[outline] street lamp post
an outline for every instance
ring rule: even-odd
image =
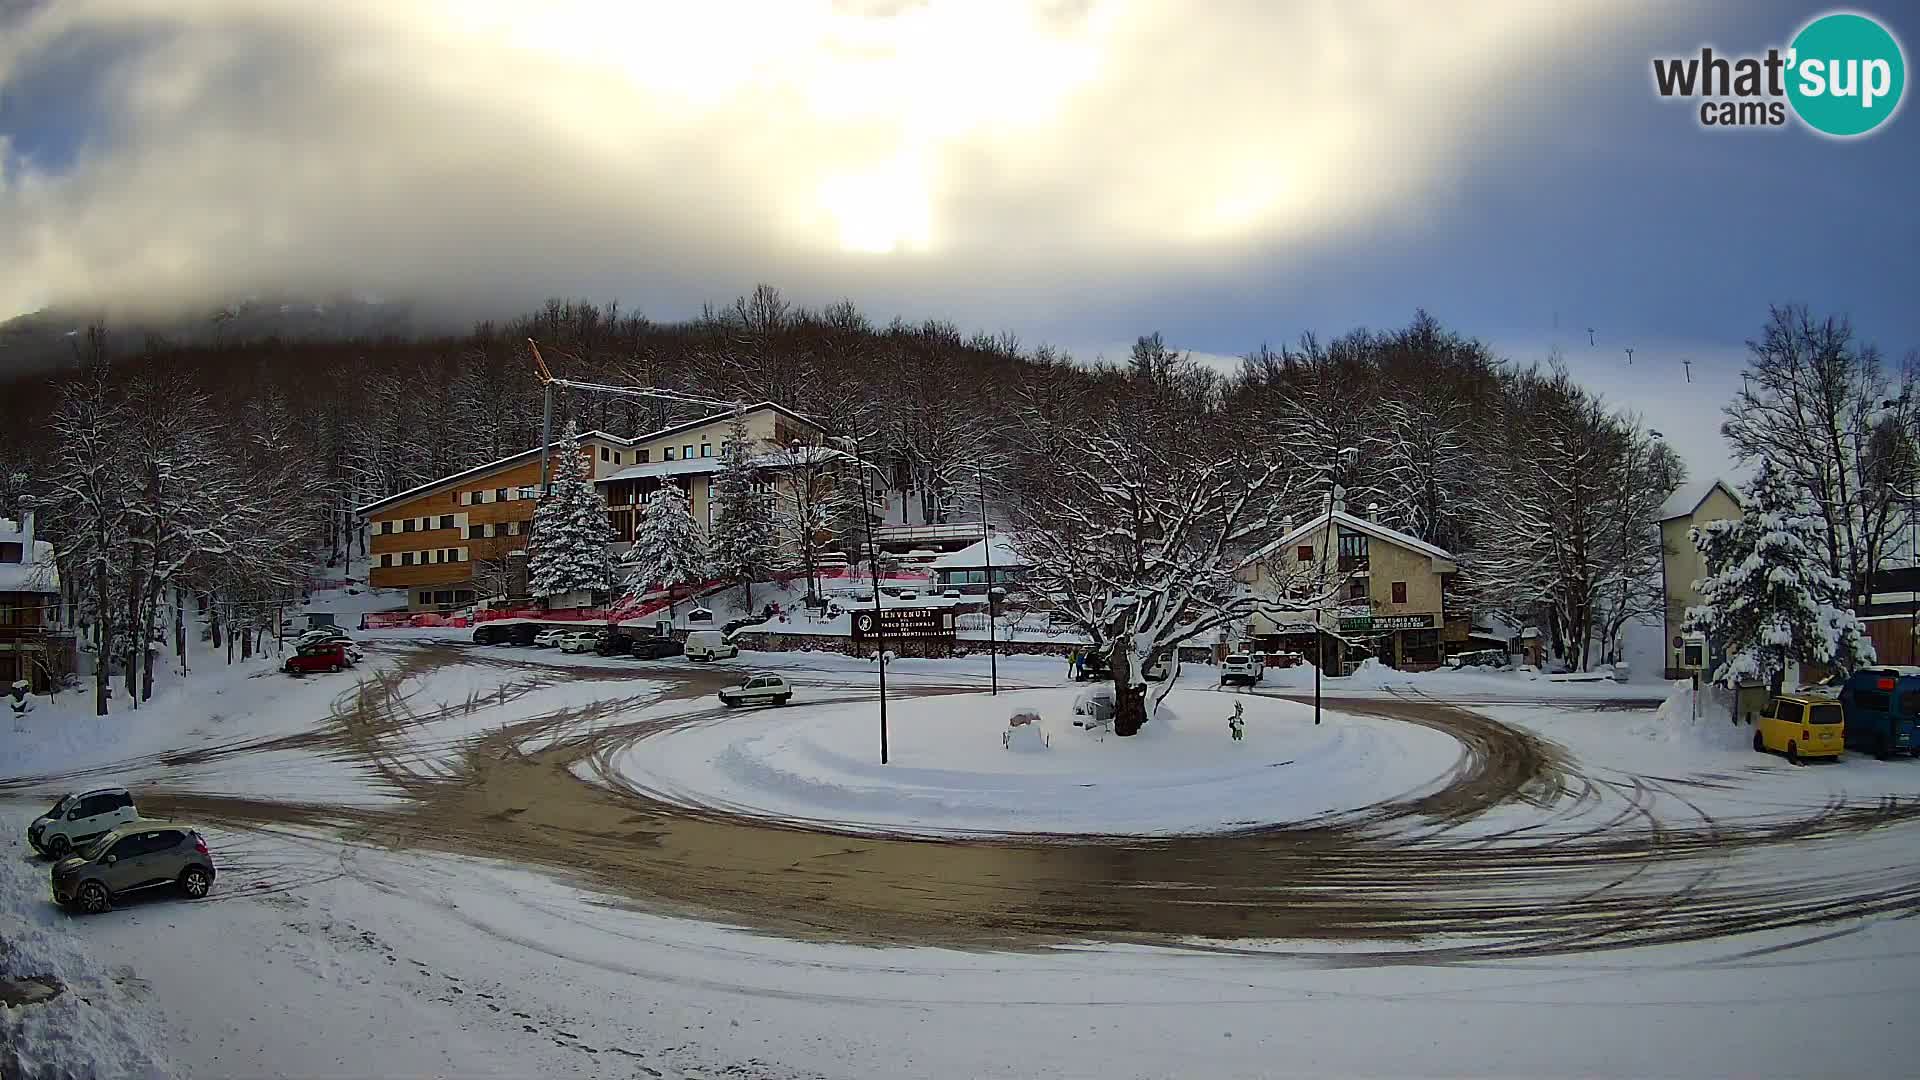
[[[864,460],[860,437],[856,435],[850,441],[853,448],[856,465],[860,469],[863,498],[861,512],[873,591],[873,616],[879,668],[879,704],[880,758],[882,765],[889,762],[885,674],[887,659],[884,634],[877,550],[874,544],[871,523],[871,488],[867,472],[870,467]]]
[[[1920,522],[1915,515],[1920,509],[1920,491],[1914,491],[1916,464],[1912,459],[1914,450],[1910,445],[1907,456],[1907,490],[1903,493],[1908,503],[1909,549],[1909,594],[1910,598],[1908,643],[1909,661],[1913,660],[1920,633],[1920,581],[1914,580],[1916,571],[1920,571]],[[1881,402],[1882,408],[1895,408],[1909,403],[1909,396],[1904,393],[1897,399],[1886,399]],[[1871,601],[1872,587],[1870,581],[1867,586],[1867,601]]]
[[[1328,549],[1337,541],[1338,532],[1333,517],[1336,499],[1339,489],[1339,466],[1351,455],[1358,455],[1355,448],[1344,448],[1335,452],[1330,474],[1329,494],[1326,533],[1322,541],[1321,562],[1321,586],[1325,585]],[[1322,673],[1325,657],[1325,639],[1327,632],[1324,627],[1316,625],[1316,654],[1314,696],[1314,725],[1319,726],[1322,721]]]
[[[976,472],[978,482],[983,532],[982,544],[985,569],[989,642],[990,674],[990,695],[997,695],[997,650],[995,620],[996,594],[991,556],[991,539],[990,524],[987,517],[983,470],[977,467]]]

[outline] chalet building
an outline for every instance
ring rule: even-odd
[[[431,482],[357,508],[369,531],[370,586],[407,589],[409,611],[451,610],[471,605],[478,598],[514,591],[504,583],[524,576],[524,560],[540,484],[540,449],[535,448]],[[581,435],[585,472],[605,495],[615,536],[623,547],[632,540],[638,508],[660,484],[673,481],[688,491],[695,519],[711,525],[710,488],[734,414],[726,412],[630,439],[595,430]],[[751,444],[770,465],[775,448],[819,441],[824,431],[811,421],[771,402],[750,407],[744,414]]]
[[[47,692],[57,679],[73,671],[75,638],[61,628],[55,616],[60,604],[60,583],[52,544],[35,537],[35,511],[26,508],[18,521],[0,517],[0,691],[24,679],[35,692]]]
[[[939,590],[956,589],[967,595],[984,595],[992,585],[998,585],[1010,591],[1018,587],[1027,570],[1027,562],[1014,548],[1005,533],[993,535],[989,551],[989,541],[983,540],[935,559],[928,564],[934,579],[934,587]]]
[[[1322,580],[1341,591],[1332,608],[1277,621],[1256,613],[1247,629],[1253,646],[1263,652],[1294,651],[1312,660],[1325,642],[1328,671],[1344,671],[1357,657],[1372,656],[1403,671],[1438,667],[1447,651],[1471,647],[1469,619],[1448,616],[1448,588],[1457,566],[1453,555],[1437,546],[1354,515],[1337,503],[1334,509],[1286,532],[1269,546],[1269,556],[1257,563],[1248,583],[1256,589],[1290,591],[1303,598],[1320,592]]]
[[[1691,528],[1713,521],[1737,518],[1743,513],[1740,497],[1730,486],[1717,478],[1684,485],[1669,498],[1659,512],[1662,549],[1662,574],[1664,601],[1663,628],[1666,678],[1680,679],[1714,665],[1708,642],[1683,631],[1686,610],[1702,601],[1692,584],[1706,574],[1699,552],[1689,536]]]

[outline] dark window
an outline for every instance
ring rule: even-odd
[[[484,534],[484,526],[479,524],[471,524],[468,529],[468,538],[473,539],[482,538]]]
[[[139,856],[149,850],[143,836],[126,836],[116,842],[107,853],[117,859],[122,860]]]
[[[692,459],[694,456],[694,448],[693,444],[686,444],[683,448],[682,456],[686,459]]]
[[[414,556],[412,552],[403,552],[401,555],[401,566],[412,566]]]
[[[450,529],[455,527],[454,515],[442,515],[439,520],[439,528],[444,529]]]
[[[1854,692],[1855,703],[1860,709],[1876,712],[1885,712],[1889,710],[1891,702],[1888,694],[1876,690],[1860,689]]]
[[[1369,538],[1366,534],[1342,531],[1339,537],[1339,548],[1341,556],[1353,556],[1364,557],[1368,555],[1368,544]]]
[[[415,531],[416,521],[412,518],[407,518],[404,522],[402,531],[409,533]]]
[[[646,449],[641,449],[636,451],[636,463],[650,463],[650,450]]]
[[[1783,701],[1778,703],[1777,719],[1791,723],[1800,723],[1803,718],[1803,706],[1796,702]]]
[[[712,456],[710,444],[701,444],[698,455],[702,458],[708,458]]]
[[[1391,590],[1392,602],[1398,604],[1405,604],[1407,601],[1407,583],[1402,581],[1397,581],[1392,583]]]
[[[24,544],[17,542],[0,543],[0,563],[21,563],[24,558]]]
[[[1905,716],[1912,716],[1920,713],[1920,691],[1907,691],[1898,695],[1899,713]]]
[[[599,448],[599,459],[603,462],[609,461],[611,456],[610,449],[604,446]]]
[[[179,845],[183,840],[182,834],[176,831],[162,831],[146,834],[142,837],[143,843],[143,853],[150,853],[167,851]]]
[[[1304,563],[1311,562],[1314,558],[1314,547],[1311,545],[1298,545],[1296,552],[1297,561]]]
[[[670,461],[675,460],[675,450],[672,446],[663,448],[663,461]]]
[[[508,501],[509,497],[509,489],[505,488],[498,488],[496,492],[497,501]]]
[[[1843,720],[1843,713],[1841,707],[1836,704],[1819,704],[1812,706],[1809,712],[1808,722],[1814,724],[1841,724]]]
[[[1348,594],[1348,599],[1354,601],[1364,601],[1368,599],[1368,579],[1361,578],[1349,581]]]

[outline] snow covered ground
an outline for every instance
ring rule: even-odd
[[[840,830],[920,833],[1102,833],[1153,835],[1230,830],[1271,823],[1337,819],[1340,813],[1415,794],[1436,784],[1461,754],[1457,741],[1428,728],[1330,711],[1316,728],[1310,705],[1177,689],[1136,741],[1100,736],[1072,727],[1073,688],[895,700],[888,711],[890,765],[878,763],[877,711],[871,702],[805,708],[803,695],[786,709],[763,709],[650,737],[618,755],[613,766],[635,790],[682,805],[716,807]],[[1040,715],[1048,750],[1015,754],[1002,745],[1009,715],[1028,709]],[[1245,741],[1232,741],[1226,718],[1237,701],[1245,708]]]
[[[1071,944],[1027,953],[824,944],[645,911],[560,874],[468,857],[371,848],[307,828],[205,829],[222,874],[208,900],[138,899],[100,917],[69,919],[46,900],[46,870],[19,838],[55,784],[13,785],[0,808],[0,978],[50,973],[70,990],[52,1001],[0,1008],[6,1051],[52,1075],[309,1076],[1026,1077],[1452,1075],[1908,1075],[1920,926],[1908,910],[1659,946],[1472,962],[1397,949],[1323,940],[1194,942],[1190,948]],[[1232,805],[1303,815],[1425,783],[1458,752],[1443,735],[1353,715],[1364,703],[1341,704],[1317,734],[1294,703],[1210,692],[1212,669],[1185,668],[1166,734],[1121,747],[1051,723],[1052,750],[1015,756],[997,744],[1007,714],[1029,697],[1049,716],[1072,697],[1059,659],[1002,658],[1002,696],[899,698],[896,772],[993,774],[990,784],[918,778],[979,826],[1029,781],[1044,782],[1026,816],[1083,812],[1058,798],[1063,778],[1158,767],[1192,782],[1157,793],[1134,777],[1142,806],[1191,811],[1202,788],[1216,827]],[[1623,827],[1636,812],[1680,822],[1788,819],[1846,799],[1871,804],[1920,796],[1920,762],[1862,759],[1800,769],[1750,750],[1745,731],[1677,709],[1616,711],[1608,702],[1671,690],[1466,673],[1326,679],[1329,697],[1470,701],[1473,711],[1533,733],[1581,764],[1597,791],[1571,791],[1547,808],[1516,800],[1459,829],[1474,834],[1539,825],[1573,834]],[[0,747],[0,779],[124,763],[90,778],[379,807],[383,783],[342,753],[306,745],[162,761],[158,750],[212,750],[258,739],[298,739],[447,631],[370,634],[362,671],[306,679],[207,665],[144,709],[95,720],[78,694],[20,720]],[[504,648],[468,650],[395,693],[399,755],[426,769],[490,730],[612,698],[626,721],[659,714],[653,699],[694,666]],[[736,749],[846,792],[871,782],[871,704],[749,712],[632,744],[629,777]],[[1919,856],[1910,829],[1881,828],[1725,857],[1721,882],[1677,881],[1678,892],[1772,882],[1807,891],[1850,877],[1910,885]],[[752,654],[697,671],[781,669],[815,700],[863,695],[878,675],[875,663],[827,654]],[[982,685],[987,659],[889,664],[889,686]],[[1311,690],[1310,669],[1270,672],[1265,694]],[[1246,700],[1249,740],[1235,748],[1224,728],[1228,701]],[[1252,765],[1289,783],[1261,792]],[[818,805],[761,808],[817,818]],[[1517,884],[1500,903],[1525,903],[1530,888]],[[1295,764],[1266,768],[1283,744]],[[1116,799],[1101,814],[1133,812]]]

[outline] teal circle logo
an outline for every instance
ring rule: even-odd
[[[1817,18],[1802,29],[1790,45],[1787,95],[1797,115],[1811,127],[1829,136],[1850,137],[1869,133],[1890,118],[1898,108],[1905,82],[1904,56],[1897,40],[1875,20],[1855,13],[1834,13]]]

